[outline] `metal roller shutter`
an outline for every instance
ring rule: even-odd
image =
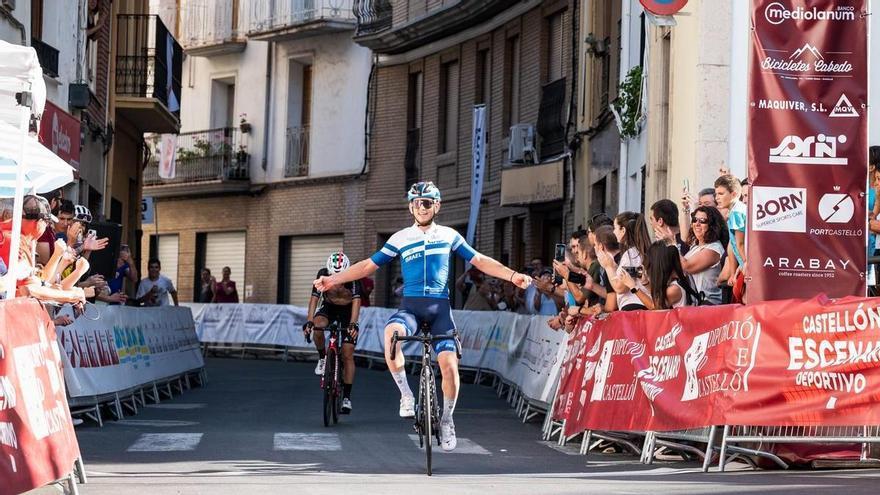
[[[327,258],[333,251],[343,249],[343,235],[329,235],[325,236],[291,237],[289,257],[290,263],[290,295],[288,303],[299,306],[307,306],[312,288],[312,284],[319,269],[325,266]]]
[[[169,278],[177,289],[178,285],[178,267],[179,237],[176,233],[172,235],[159,235],[158,240],[158,257],[161,264],[161,274]]]
[[[236,282],[240,298],[243,302],[244,295],[246,240],[246,231],[238,231],[234,232],[206,233],[205,248],[205,266],[218,281],[222,279],[222,268],[226,266],[230,267],[232,280]]]

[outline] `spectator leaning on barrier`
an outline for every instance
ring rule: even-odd
[[[632,212],[625,212],[616,216],[614,220],[614,233],[620,244],[621,253],[614,259],[597,250],[597,257],[608,275],[612,286],[617,296],[617,306],[622,311],[645,309],[644,305],[641,301],[636,292],[641,291],[649,293],[647,288],[648,280],[644,268],[644,260],[651,242],[647,230],[647,226],[643,215]],[[628,272],[636,284],[635,288],[626,287],[620,279],[620,274],[624,271]]]
[[[677,207],[674,202],[668,199],[662,199],[651,205],[649,218],[651,226],[655,234],[655,239],[661,239],[659,233],[667,231],[672,233],[674,242],[682,255],[686,254],[689,248],[688,244],[682,239],[681,230],[679,226],[679,212]]]
[[[108,282],[109,291],[111,295],[122,296],[126,296],[125,285],[125,281],[128,280],[133,284],[137,283],[138,277],[138,273],[136,268],[131,261],[131,253],[128,245],[123,244],[120,247],[119,255],[117,260],[114,278]]]
[[[870,186],[867,192],[868,200],[867,206],[869,214],[869,230],[867,250],[867,256],[875,256],[878,251],[878,238],[877,234],[880,233],[880,202],[877,201],[878,194],[880,194],[880,146],[871,146],[869,149],[869,156],[868,177]],[[873,264],[869,264],[868,271],[868,278],[869,284],[876,285],[878,284],[876,269]]]
[[[214,287],[216,283],[216,279],[212,275],[210,269],[204,267],[201,272],[199,299],[199,303],[209,303],[213,302],[214,296]]]
[[[693,213],[691,234],[689,240],[692,249],[681,259],[682,268],[692,277],[694,290],[703,295],[706,303],[715,305],[722,304],[722,291],[718,285],[718,281],[726,253],[726,248],[722,242],[726,232],[726,227],[724,219],[720,212],[714,207],[701,206]]]
[[[681,257],[676,245],[668,245],[663,241],[656,241],[649,247],[647,264],[651,290],[651,298],[645,298],[640,290],[637,293],[648,309],[670,309],[689,305],[695,293],[680,263]],[[628,287],[635,287],[635,283],[629,276],[627,272],[620,275]]]
[[[138,289],[136,297],[138,303],[144,306],[169,306],[168,298],[169,294],[173,300],[174,305],[178,307],[178,295],[171,280],[163,275],[160,274],[161,264],[158,259],[153,258],[148,261],[148,278],[141,280]]]
[[[222,277],[221,281],[217,282],[214,287],[214,303],[239,303],[239,294],[238,294],[235,282],[231,280],[231,268],[227,266],[222,268]]]
[[[715,181],[716,198],[719,208],[724,208],[728,210],[727,223],[730,238],[727,259],[718,283],[724,282],[733,287],[733,302],[743,303],[745,289],[744,272],[747,267],[745,260],[745,237],[747,221],[747,207],[740,199],[742,188],[741,182],[735,177],[728,174],[720,177]]]
[[[539,277],[533,281],[537,290],[531,300],[526,299],[526,303],[532,305],[531,309],[534,314],[549,316],[553,316],[558,315],[562,305],[562,300],[556,293],[555,287],[553,283],[553,270],[547,267],[541,269]]]

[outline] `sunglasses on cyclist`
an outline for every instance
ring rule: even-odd
[[[707,225],[709,224],[709,219],[707,218],[693,217],[692,220],[692,224],[696,224]]]
[[[435,201],[430,199],[413,199],[413,205],[417,208],[430,209],[434,207]]]

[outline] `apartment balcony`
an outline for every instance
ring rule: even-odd
[[[484,22],[517,3],[504,0],[397,0],[354,0],[353,12],[358,21],[354,38],[357,43],[378,53],[391,54],[401,53],[451,35]]]
[[[285,173],[285,177],[291,178],[302,177],[307,177],[309,173],[309,141],[310,131],[309,126],[289,127],[286,133]]]
[[[32,40],[32,47],[36,51],[37,57],[44,75],[52,77],[59,77],[59,50],[38,39],[34,38]]]
[[[174,178],[159,178],[159,136],[149,138],[147,144],[152,153],[152,157],[148,162],[143,173],[144,194],[156,197],[187,196],[243,192],[250,189],[249,170],[249,153],[240,140],[239,130],[235,128],[220,128],[179,134],[177,143]]]
[[[250,0],[249,5],[249,20],[248,37],[256,40],[273,41],[282,41],[337,32],[350,31],[356,27],[356,21],[352,8],[352,0]]]
[[[247,7],[249,3],[245,0],[189,0],[183,6],[181,14],[182,21],[181,32],[181,42],[187,55],[206,57],[241,52],[246,48]]]
[[[141,132],[174,133],[179,130],[179,114],[181,98],[182,49],[157,15],[119,14],[117,18],[116,58],[115,63],[115,83],[116,105],[118,115],[128,120]]]

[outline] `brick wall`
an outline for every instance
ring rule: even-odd
[[[178,289],[181,301],[191,301],[196,270],[196,235],[199,233],[246,230],[246,250],[245,281],[238,281],[240,287],[253,285],[253,293],[250,302],[275,303],[277,299],[277,277],[280,237],[319,234],[344,234],[344,250],[352,260],[359,260],[372,253],[364,250],[364,180],[347,178],[306,181],[273,185],[254,195],[222,195],[209,197],[165,198],[157,200],[158,234],[179,234]],[[156,233],[155,224],[144,224],[143,253],[149,253],[149,236]]]
[[[489,172],[485,185],[475,244],[479,251],[499,258],[503,249],[514,254],[512,230],[513,217],[525,217],[525,260],[542,254],[542,228],[548,205],[537,208],[500,206],[501,168],[508,152],[503,119],[505,44],[507,30],[518,29],[521,41],[520,122],[537,123],[542,85],[544,81],[546,49],[545,16],[563,9],[565,71],[570,92],[571,84],[571,2],[548,1],[504,26],[406,64],[382,67],[377,71],[372,134],[370,171],[366,184],[366,232],[391,233],[412,222],[406,207],[403,163],[405,154],[408,81],[410,70],[421,67],[424,80],[424,91],[421,145],[421,177],[426,180],[438,180],[438,167],[455,163],[454,187],[441,183],[444,200],[438,219],[440,223],[465,229],[470,205],[470,186],[472,111],[477,93],[476,60],[478,46],[484,47],[487,40],[491,43],[491,95],[488,102],[489,126],[487,157]],[[441,123],[441,64],[457,57],[460,66],[459,91],[458,147],[450,154],[438,154],[439,127]],[[495,221],[508,218],[503,247],[495,242]],[[364,238],[364,251],[375,249],[376,236],[367,234]],[[569,234],[572,215],[568,215],[567,225],[563,226],[564,237]],[[564,207],[560,202],[548,208],[558,211]],[[394,2],[395,8],[405,2]]]

